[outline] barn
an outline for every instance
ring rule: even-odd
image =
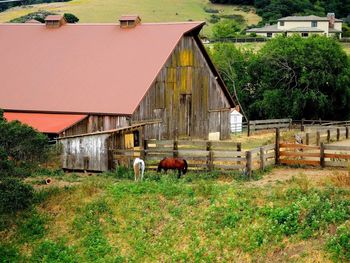
[[[9,120],[18,119],[53,137],[68,138],[81,137],[87,134],[122,134],[129,137],[123,142],[115,142],[114,146],[129,142],[131,133],[136,141],[140,136],[144,139],[209,139],[214,133],[221,141],[230,137],[230,113],[235,104],[200,40],[199,34],[205,23],[201,22],[166,23],[142,23],[139,16],[122,16],[117,24],[66,24],[62,16],[49,16],[44,24],[29,23],[25,24],[0,24],[0,57],[1,87],[0,106]]]

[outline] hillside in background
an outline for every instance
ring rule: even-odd
[[[135,0],[130,0],[126,1],[122,0],[75,0],[68,2],[55,3],[16,7],[0,13],[0,22],[6,22],[24,15],[41,10],[45,10],[62,14],[65,13],[72,13],[79,17],[81,23],[115,23],[122,14],[139,14],[144,22],[159,22],[182,21],[194,20],[207,21],[209,26],[204,31],[204,33],[209,32],[213,21],[210,21],[214,13],[217,16],[243,18],[243,24],[248,25],[257,24],[261,19],[255,12],[254,8],[248,7],[239,7],[231,5],[221,5],[213,4],[206,0],[145,0],[141,1]]]
[[[293,15],[316,15],[323,16],[330,12],[334,12],[338,18],[343,18],[347,17],[350,13],[350,0],[209,0],[213,3],[224,4],[249,5],[254,5],[257,10],[257,14],[259,14],[263,19],[262,23],[269,22],[273,22],[282,17]]]

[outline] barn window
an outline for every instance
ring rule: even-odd
[[[155,109],[164,109],[164,102],[165,94],[164,89],[165,83],[163,82],[156,82],[155,87],[155,99],[154,106],[155,104]]]

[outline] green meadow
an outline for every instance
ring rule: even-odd
[[[132,182],[132,172],[125,170],[99,175],[51,173],[52,185],[48,186],[40,184],[46,173],[26,179],[36,187],[36,204],[25,211],[0,217],[0,262],[271,262],[321,262],[349,260],[350,225],[350,188],[339,188],[339,174],[332,174],[330,178],[313,180],[302,174],[285,180],[270,180],[265,184],[261,183],[270,170],[263,174],[256,174],[254,180],[249,182],[239,173],[223,175],[219,172],[207,173],[189,173],[178,181],[175,174],[161,175],[151,172],[146,172],[146,181],[139,183]],[[284,171],[280,169],[274,174],[279,174],[282,179]]]

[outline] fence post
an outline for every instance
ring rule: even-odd
[[[309,145],[310,141],[308,140],[310,140],[309,136],[310,138],[310,133],[306,133],[305,144],[308,145]]]
[[[305,121],[304,117],[301,121],[301,131],[303,132],[305,130],[304,123],[304,119]]]
[[[292,127],[292,119],[289,119],[289,131]]]
[[[275,145],[275,164],[278,165],[280,164],[280,129],[278,128],[276,128],[276,132]]]
[[[251,151],[247,151],[246,154],[246,172],[249,179],[251,179],[252,169],[252,155]]]
[[[207,141],[206,146],[206,151],[210,152],[208,154],[207,167],[209,171],[212,171],[213,169],[213,159],[212,144],[210,141]]]
[[[337,128],[337,141],[341,140],[340,139],[340,128]]]
[[[319,146],[320,144],[320,131],[317,131],[316,134],[316,145]]]
[[[330,137],[331,139],[330,131],[328,128],[327,133],[327,143],[330,143]]]
[[[173,147],[173,157],[176,158],[178,157],[178,141],[176,140],[174,140]]]
[[[324,149],[325,151],[324,143],[321,143],[320,148],[320,164],[323,169],[325,166],[325,156]]]
[[[260,169],[263,170],[265,169],[265,152],[263,147],[260,147]]]
[[[348,126],[344,127],[346,128],[346,139],[350,138],[349,137],[349,130]]]
[[[249,119],[247,124],[248,132],[248,138],[250,135],[250,123]]]

